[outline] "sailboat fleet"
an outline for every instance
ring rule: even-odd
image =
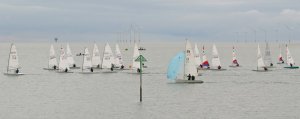
[[[83,50],[82,57],[82,64],[79,68],[76,64],[69,44],[66,45],[66,49],[61,46],[59,50],[59,57],[56,57],[55,47],[51,43],[50,47],[48,61],[48,66],[42,69],[48,70],[52,70],[59,73],[73,73],[73,69],[81,69],[81,73],[87,74],[98,73],[116,73],[120,70],[124,70],[125,69],[122,53],[119,44],[115,44],[115,51],[113,51],[108,42],[105,45],[104,50],[101,59],[101,54],[96,43],[94,43],[92,52],[91,54],[86,46]],[[177,54],[171,61],[168,67],[167,78],[177,83],[203,83],[203,81],[199,79],[204,70],[221,70],[219,71],[226,70],[221,63],[220,56],[216,44],[213,44],[212,47],[211,62],[208,60],[204,44],[202,48],[202,53],[200,53],[197,42],[195,43],[193,48],[189,40],[186,40],[185,46],[185,50]],[[257,48],[256,67],[252,71],[260,72],[273,71],[269,68],[275,68],[272,60],[271,51],[267,41],[265,45],[265,50],[264,55],[261,51],[260,45],[258,43]],[[16,45],[15,44],[11,44],[8,60],[8,64],[6,72],[3,74],[8,75],[24,75],[20,69],[21,69],[19,62]],[[282,48],[280,44],[279,48],[279,52],[277,64],[280,65],[284,65],[284,68],[293,69],[300,68],[295,63],[287,44],[286,47],[286,58],[285,60],[282,54]],[[140,73],[140,63],[135,60],[140,56],[140,52],[138,49],[138,44],[134,42],[132,57],[132,61],[128,69],[135,73]],[[232,58],[230,67],[240,67],[235,46],[232,46]]]

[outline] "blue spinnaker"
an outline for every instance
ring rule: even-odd
[[[185,55],[183,51],[181,52],[180,52],[173,58],[172,59],[168,67],[167,76],[168,80],[175,80],[178,75],[179,72],[183,65],[184,61],[184,59]]]

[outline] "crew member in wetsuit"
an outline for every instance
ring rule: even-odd
[[[294,64],[290,63],[290,67],[293,67],[293,65]]]
[[[137,72],[140,73],[141,72],[140,68],[137,68]]]
[[[93,72],[93,68],[91,68],[90,71]]]
[[[98,63],[97,68],[100,68],[100,64],[99,65]]]
[[[219,64],[218,69],[221,69],[221,66]]]
[[[195,76],[193,75],[191,76],[192,80],[195,80]]]
[[[114,66],[115,65],[111,64],[111,71],[113,71]]]
[[[191,81],[191,75],[190,74],[187,76],[189,81],[190,79]]]
[[[65,72],[68,72],[68,69],[66,67]]]
[[[17,75],[19,73],[19,69],[17,68],[15,72],[16,72]]]
[[[54,64],[53,69],[56,69],[58,67],[55,65]]]
[[[268,70],[265,66],[264,69],[266,72]]]
[[[73,64],[73,67],[76,67],[76,64]]]
[[[120,69],[124,69],[124,65],[121,65]]]
[[[273,63],[270,63],[270,66],[273,66]]]

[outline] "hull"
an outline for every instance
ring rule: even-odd
[[[292,69],[298,69],[300,67],[298,66],[293,66],[291,67],[285,67],[283,68]]]
[[[23,73],[4,73],[4,75],[13,76],[26,75]]]
[[[47,68],[42,68],[45,70],[57,70],[59,69]]]
[[[201,80],[185,80],[179,79],[174,82],[176,83],[186,83],[190,84],[199,83],[197,84],[201,83],[205,83]]]
[[[99,74],[101,72],[79,72],[77,73],[84,74]]]
[[[235,68],[240,67],[242,66],[230,65],[228,66],[230,67],[234,67]]]
[[[73,72],[67,72],[61,71],[57,71],[57,73],[75,73]]]
[[[260,72],[267,72],[272,70],[253,70],[251,71]]]
[[[228,69],[209,69],[207,70],[219,71],[224,71]]]
[[[80,67],[70,67],[70,69],[80,69]]]

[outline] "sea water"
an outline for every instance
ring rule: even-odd
[[[184,49],[185,44],[184,40],[183,42],[161,43],[144,43],[140,44],[147,49],[141,52],[149,62],[144,63],[149,67],[144,70],[147,73],[143,75],[143,102],[139,103],[139,75],[131,74],[129,70],[116,73],[80,74],[80,69],[72,70],[74,73],[63,74],[52,71],[42,70],[47,66],[48,62],[50,43],[15,43],[17,48],[22,72],[28,74],[21,76],[7,76],[0,73],[0,119],[121,119],[151,119],[155,118],[162,119],[194,119],[196,118],[203,119],[295,119],[300,118],[300,69],[291,70],[282,68],[286,65],[277,65],[276,63],[279,52],[279,47],[278,43],[270,43],[271,52],[275,68],[271,68],[271,72],[255,72],[251,70],[256,68],[257,43],[216,43],[220,55],[221,63],[227,70],[223,71],[202,71],[203,75],[197,78],[203,80],[204,84],[173,84],[168,81],[166,77],[166,72],[168,64],[171,58]],[[88,43],[70,43],[71,48],[77,65],[80,66],[82,62],[82,56],[75,56],[76,53],[82,53],[84,47],[88,47],[92,53],[93,42]],[[2,73],[6,71],[8,55],[10,43],[0,43],[0,69]],[[132,61],[132,52],[133,44],[125,43],[119,43],[124,59],[125,66],[128,67]],[[296,64],[300,64],[300,44],[290,44],[289,47]],[[237,57],[241,67],[237,68],[233,68],[227,67],[231,64],[233,44],[235,46]],[[211,57],[212,43],[198,43],[200,51],[204,44],[207,56],[210,62]],[[59,47],[66,47],[66,43],[53,43],[59,57]],[[105,42],[97,42],[100,52],[104,49]],[[264,53],[265,44],[261,43],[261,49]],[[110,43],[113,50],[115,49],[114,43]],[[282,48],[283,55],[285,53],[284,47]]]

